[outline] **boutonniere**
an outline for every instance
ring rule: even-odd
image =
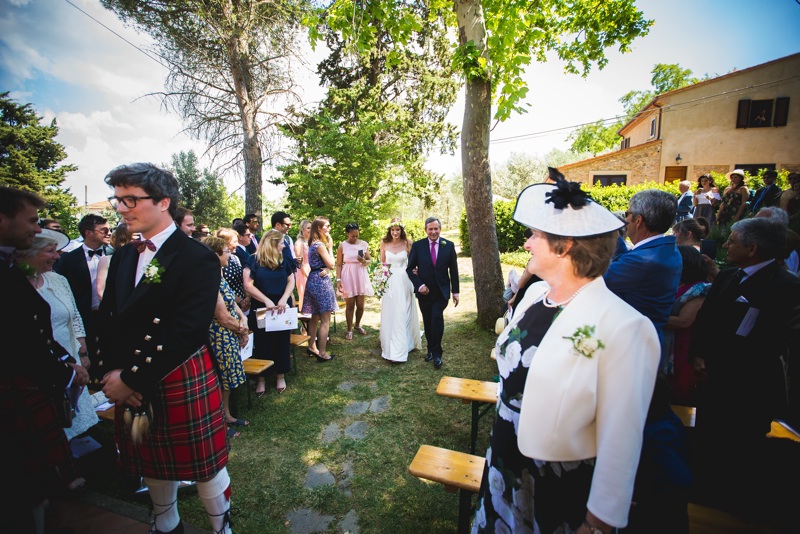
[[[146,283],[151,283],[156,284],[161,282],[161,275],[165,272],[165,268],[161,266],[157,259],[153,258],[145,267],[143,273],[142,281]]]
[[[24,260],[17,260],[17,267],[28,277],[32,277],[36,275],[36,271],[34,267],[33,267],[28,263]]]
[[[564,339],[567,339],[571,341],[574,349],[578,355],[580,355],[591,358],[596,351],[605,347],[601,340],[597,339],[594,335],[596,327],[594,326],[585,325],[576,329],[572,336],[564,336]]]

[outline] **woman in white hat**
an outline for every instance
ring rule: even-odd
[[[722,199],[717,216],[717,222],[721,225],[731,224],[742,219],[750,193],[745,183],[745,176],[743,170],[737,169],[730,173],[730,184],[724,191]]]
[[[18,262],[27,272],[29,281],[49,305],[51,312],[50,317],[54,339],[79,363],[87,368],[90,364],[86,347],[84,326],[76,305],[73,294],[66,278],[52,271],[53,265],[59,258],[58,251],[64,248],[69,242],[69,237],[60,232],[44,228],[41,233],[36,235],[30,248],[18,251]],[[87,389],[70,391],[70,398],[75,402],[76,414],[71,427],[63,428],[68,440],[82,434],[99,421]],[[85,480],[79,477],[69,482],[69,489],[76,489],[85,485]],[[66,473],[69,477],[73,473]]]
[[[497,405],[498,415],[493,428],[473,531],[605,533],[626,526],[642,442],[642,433],[653,389],[660,355],[659,339],[651,322],[607,289],[602,277],[613,255],[618,233],[624,222],[590,199],[577,183],[568,183],[556,169],[549,170],[557,183],[531,185],[519,195],[513,218],[533,231],[524,247],[531,252],[530,271],[544,280],[530,286],[497,342],[495,351],[501,379]]]

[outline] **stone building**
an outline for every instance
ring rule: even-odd
[[[779,170],[800,171],[800,53],[789,56],[658,95],[617,132],[621,137],[620,150],[560,167],[573,180],[607,185],[614,183],[631,185],[647,181],[666,182],[687,178],[694,181],[701,174],[712,171],[726,173],[738,167],[753,174],[762,168]]]

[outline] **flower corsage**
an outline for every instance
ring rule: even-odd
[[[153,258],[145,267],[143,273],[142,281],[145,283],[149,283],[156,284],[161,282],[161,276],[165,271],[164,267],[160,265],[157,259]]]
[[[576,353],[590,359],[598,349],[606,348],[599,338],[594,337],[596,326],[585,325],[576,329],[572,336],[564,336],[564,339],[570,340]]]

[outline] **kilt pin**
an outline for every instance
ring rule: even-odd
[[[213,317],[221,276],[218,258],[207,247],[175,230],[156,252],[153,262],[158,264],[158,280],[145,278],[135,285],[135,277],[140,253],[131,245],[124,246],[112,256],[106,291],[100,308],[101,322],[97,360],[104,373],[122,368],[120,377],[129,387],[143,395],[143,401],[152,415],[148,432],[138,445],[131,437],[130,426],[124,421],[126,409],[116,409],[115,436],[121,468],[126,474],[164,480],[203,480],[212,477],[226,466],[228,458],[227,433],[219,384],[207,346],[207,333]]]

